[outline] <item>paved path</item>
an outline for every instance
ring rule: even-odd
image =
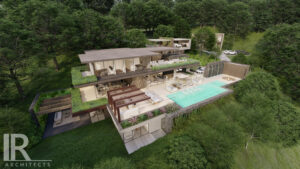
[[[224,52],[222,52],[219,57],[220,60],[223,61],[231,61],[230,58],[227,57],[225,53],[224,55]]]

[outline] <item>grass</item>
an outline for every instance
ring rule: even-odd
[[[89,83],[98,81],[97,80],[97,77],[94,75],[83,77],[81,73],[82,72],[87,70],[87,67],[85,66],[76,66],[78,67],[74,67],[71,69],[72,83],[73,85],[77,85]]]
[[[192,64],[199,63],[199,61],[194,59],[188,59],[185,61],[180,62],[171,64],[165,64],[154,66],[153,65],[152,70],[157,70],[169,68],[174,67],[182,66]]]
[[[109,119],[96,123],[83,127],[51,137],[46,139],[37,146],[33,148],[29,151],[29,156],[33,159],[43,159],[53,160],[51,168],[55,169],[64,166],[70,167],[74,164],[80,164],[86,169],[93,167],[94,164],[100,161],[105,159],[109,159],[113,157],[123,157],[127,156],[127,152],[121,138],[110,119]]]
[[[72,113],[76,113],[81,111],[86,110],[100,106],[104,105],[108,103],[108,100],[106,98],[102,98],[95,100],[86,102],[82,102],[81,96],[80,94],[80,90],[77,88],[75,88],[71,90],[72,104]]]
[[[250,33],[246,38],[242,39],[243,38],[237,39],[235,40],[233,44],[233,50],[244,50],[248,52],[253,53],[253,52],[255,48],[255,46],[257,43],[262,37],[264,33],[262,32],[263,33],[259,32],[261,33],[252,32],[254,33]]]
[[[257,168],[264,169],[300,169],[300,144],[297,145],[292,147],[286,148],[281,148],[283,147],[277,145],[273,146],[270,145],[265,143],[266,144],[260,143],[254,143],[252,142],[249,146],[247,151],[243,149],[235,153],[235,163],[232,168],[235,169],[259,169]]]
[[[208,63],[217,61],[219,59],[216,59],[213,57],[206,54],[201,54],[203,55],[197,54],[188,53],[188,54],[190,57],[191,58],[195,60],[198,60],[199,61],[201,66],[206,66]]]

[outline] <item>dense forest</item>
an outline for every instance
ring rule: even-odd
[[[195,54],[199,53],[199,46],[219,52],[215,47],[215,32],[225,32],[225,39],[223,49],[232,49],[233,45],[237,40],[246,38],[250,33],[257,32],[264,33],[249,56],[241,54],[233,57],[234,62],[250,64],[252,73],[243,81],[234,87],[235,93],[230,99],[230,103],[225,106],[221,104],[224,100],[216,104],[214,108],[195,111],[190,117],[182,117],[177,120],[177,133],[164,139],[174,143],[166,147],[163,155],[146,157],[144,161],[137,156],[150,149],[145,149],[133,157],[133,162],[129,163],[125,160],[117,158],[102,163],[98,168],[106,168],[112,164],[121,164],[123,168],[131,168],[135,166],[139,168],[154,168],[159,166],[163,168],[231,168],[233,161],[233,152],[240,147],[246,147],[253,140],[279,143],[285,147],[296,145],[300,137],[300,22],[300,1],[294,0],[154,0],[1,0],[0,4],[0,124],[1,138],[3,133],[26,133],[30,139],[31,147],[41,142],[42,129],[34,127],[27,110],[36,93],[51,90],[71,87],[70,70],[72,66],[80,65],[78,55],[86,50],[125,47],[145,47],[148,38],[171,37],[192,38],[192,48],[188,53]],[[175,144],[186,144],[181,149]],[[154,160],[158,160],[157,165],[150,165]],[[165,159],[160,161],[164,154],[168,154]]]

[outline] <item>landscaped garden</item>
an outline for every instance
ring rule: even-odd
[[[97,107],[106,105],[108,102],[107,98],[100,98],[96,100],[84,102],[82,102],[81,93],[80,95],[80,90],[77,88],[73,88],[75,89],[71,89],[72,107],[72,113],[75,113]]]
[[[152,66],[152,70],[157,70],[170,68],[175,67],[183,66],[191,64],[195,64],[199,63],[199,61],[194,59],[185,59],[187,60],[182,60],[178,62],[170,64],[164,64]]]
[[[82,74],[83,71],[87,71],[88,70],[87,66],[79,66],[77,67],[73,67],[71,71],[72,79],[72,84],[74,85],[87,84],[85,83],[95,82],[97,81],[97,77],[95,75],[87,76],[83,77]]]

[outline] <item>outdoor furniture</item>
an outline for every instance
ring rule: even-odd
[[[54,118],[55,125],[56,124],[60,124],[62,121],[62,112],[60,111],[58,112],[56,112]]]
[[[117,69],[116,72],[116,74],[120,74],[124,73],[121,69]]]
[[[163,100],[160,96],[153,92],[149,91],[145,92],[145,94],[151,98],[153,104],[163,101]]]
[[[145,67],[141,64],[136,64],[138,65],[134,65],[136,66],[136,70],[143,70],[144,68]]]

